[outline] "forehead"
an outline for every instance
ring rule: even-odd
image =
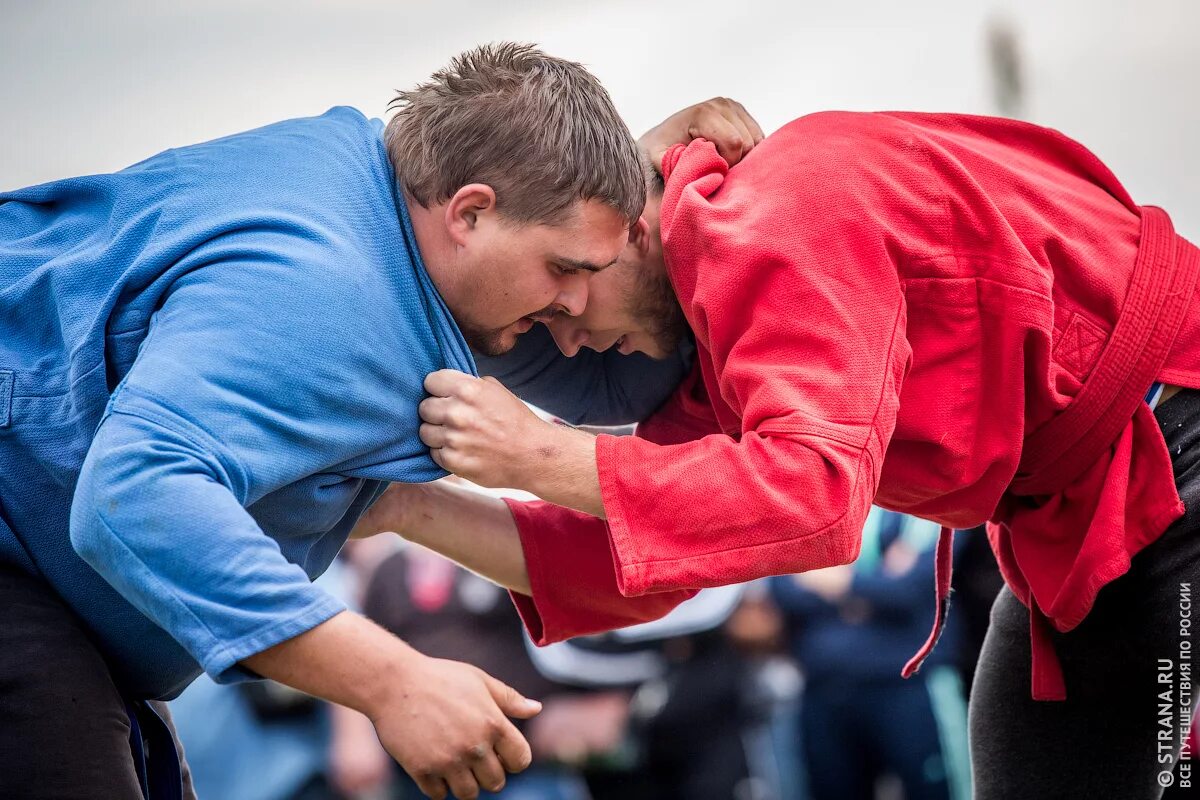
[[[544,227],[549,257],[565,262],[569,265],[584,269],[594,269],[607,267],[617,259],[628,241],[628,229],[624,219],[615,209],[597,201],[591,200],[577,203],[573,214],[560,225]]]

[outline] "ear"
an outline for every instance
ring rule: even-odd
[[[496,208],[496,196],[493,188],[485,184],[474,183],[463,186],[447,201],[444,212],[447,231],[454,242],[458,245],[464,245],[471,232],[477,228],[481,216],[494,212]]]
[[[650,248],[651,244],[650,234],[651,230],[650,225],[643,214],[629,230],[628,246],[635,248],[639,258],[645,258]]]

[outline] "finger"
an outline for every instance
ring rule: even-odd
[[[750,114],[740,102],[732,101],[740,119],[744,122],[752,134],[754,144],[757,144],[765,138],[765,134],[755,118]]]
[[[471,760],[471,770],[476,781],[481,788],[487,791],[495,793],[502,791],[506,781],[506,773],[490,744],[486,745],[480,745],[473,749],[469,756]]]
[[[749,123],[753,121],[740,105],[731,100],[726,99],[723,107],[723,114],[738,131],[742,136],[742,153],[743,158],[753,147],[757,141]]]
[[[450,420],[450,412],[459,401],[452,397],[435,397],[427,397],[419,403],[418,408],[419,414],[424,422],[436,425],[446,425]]]
[[[458,800],[477,800],[480,788],[472,772],[464,766],[456,766],[446,774],[446,781],[451,791]]]
[[[449,792],[446,782],[436,775],[427,774],[420,776],[412,776],[422,793],[423,793],[433,800],[445,800]]]
[[[737,128],[742,138],[742,149],[739,157],[739,161],[746,156],[755,145],[754,137],[749,128],[739,116],[735,115],[730,118],[731,123]]]
[[[443,455],[442,449],[432,448],[430,450],[430,455],[433,461],[440,467],[448,472],[454,473],[446,464]]]
[[[425,391],[436,397],[445,397],[456,396],[460,394],[463,386],[478,380],[472,376],[455,370],[443,369],[431,373],[426,376],[424,383]]]
[[[489,675],[483,673],[484,680],[490,693],[502,712],[508,716],[523,719],[529,719],[541,711],[542,706],[540,702],[526,698],[513,688]]]
[[[494,749],[501,763],[508,772],[513,773],[521,772],[532,763],[532,754],[529,744],[509,719],[504,719],[494,745]]]
[[[689,133],[693,138],[706,138],[714,144],[722,158],[728,163],[733,164],[740,159],[743,145],[742,135],[729,120],[718,114],[711,114],[705,116],[690,128]]]
[[[448,446],[449,430],[445,427],[428,423],[423,423],[419,429],[419,435],[423,443],[428,447],[435,450]]]

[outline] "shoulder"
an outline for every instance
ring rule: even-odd
[[[246,204],[281,205],[286,208],[318,208],[325,204],[337,204],[344,213],[374,199],[391,201],[391,179],[382,144],[373,125],[358,110],[338,106],[320,116],[286,120],[236,134],[170,151],[177,165],[180,191],[193,193],[218,205]]]
[[[731,188],[743,182],[750,185],[790,183],[790,191],[805,196],[853,198],[861,193],[878,198],[903,187],[897,184],[900,179],[928,171],[927,144],[925,133],[920,127],[890,113],[827,111],[798,118],[769,136],[730,172]]]

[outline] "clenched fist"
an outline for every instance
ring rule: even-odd
[[[526,405],[493,378],[478,378],[452,370],[441,370],[426,376],[425,389],[431,395],[418,406],[423,423],[419,435],[430,450],[435,461],[445,469],[482,486],[523,489],[550,501],[603,517],[595,459],[595,444],[592,435],[540,420]]]

